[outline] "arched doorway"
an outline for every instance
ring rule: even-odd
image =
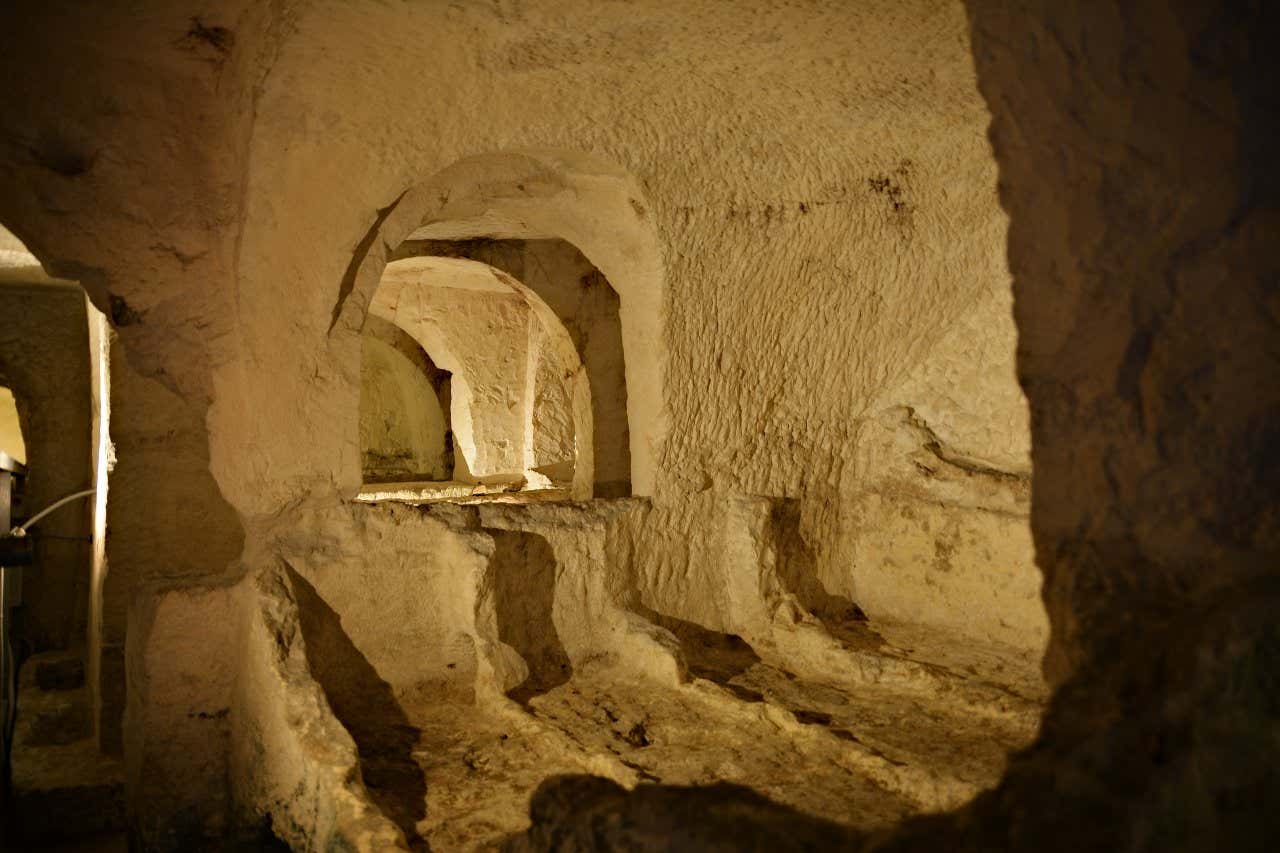
[[[363,497],[416,494],[425,499],[465,498],[516,493],[543,499],[565,496],[590,497],[592,480],[591,388],[578,354],[563,324],[535,292],[501,271],[479,262],[443,257],[411,257],[388,264],[364,328],[361,406],[362,451],[366,460]],[[409,476],[390,476],[371,483],[369,462],[385,466],[393,458],[406,455],[452,459],[452,468],[443,476],[416,478],[402,465]],[[388,491],[388,480],[428,480]],[[411,398],[404,393],[409,386],[419,389]],[[385,446],[372,448],[366,442],[376,440]]]
[[[16,237],[0,227],[0,315],[5,318],[0,339],[0,467],[12,468],[11,462],[23,462],[21,500],[12,503],[8,526],[22,527],[22,539],[30,543],[31,565],[5,569],[5,630],[12,659],[5,680],[23,668],[20,691],[11,680],[4,687],[17,709],[12,756],[12,783],[15,796],[60,796],[67,787],[99,790],[109,799],[120,794],[119,764],[98,753],[114,751],[104,739],[101,722],[117,712],[104,711],[102,700],[102,593],[106,572],[105,554],[107,477],[114,458],[109,436],[109,321],[89,301],[79,283],[52,277]],[[103,827],[123,820],[122,810],[102,809]],[[50,778],[59,778],[55,793],[47,792]]]
[[[620,169],[583,153],[538,150],[481,155],[461,160],[400,196],[374,225],[367,251],[354,257],[334,311],[334,321],[359,329],[390,261],[422,255],[482,260],[500,269],[516,257],[528,268],[541,259],[538,252],[554,244],[567,256],[572,251],[589,265],[576,284],[605,289],[616,297],[616,347],[611,360],[623,379],[621,392],[608,397],[625,416],[602,418],[598,409],[591,420],[599,437],[614,436],[609,445],[625,444],[625,453],[615,449],[605,461],[593,451],[591,464],[602,461],[610,479],[597,496],[649,495],[655,487],[655,460],[666,432],[662,388],[665,367],[661,317],[663,278],[657,239],[645,217],[644,197],[635,181]],[[542,290],[542,281],[557,286],[556,276],[526,275],[520,283],[534,291],[567,328],[571,327],[555,298]],[[588,354],[589,345],[577,349],[579,360],[604,372],[610,359]],[[575,495],[584,496],[581,483]]]

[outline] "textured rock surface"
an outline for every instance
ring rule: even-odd
[[[138,830],[149,845],[178,847],[270,809],[276,782],[343,777],[310,790],[357,802],[349,755],[298,752],[296,776],[256,782],[261,766],[227,757],[251,717],[231,714],[249,658],[237,655],[244,573],[286,561],[313,592],[318,637],[366,663],[333,673],[307,658],[335,710],[354,674],[388,686],[397,706],[444,694],[507,714],[509,691],[554,672],[553,631],[570,666],[677,690],[691,668],[675,628],[736,633],[769,667],[853,689],[899,689],[992,702],[988,687],[961,687],[911,657],[842,641],[864,599],[872,627],[921,620],[969,643],[992,639],[1033,660],[1045,637],[1027,539],[1026,411],[1009,381],[1006,286],[1013,268],[1021,382],[1029,393],[1034,469],[1029,518],[1051,624],[1048,669],[1059,689],[1037,744],[1013,761],[1003,784],[957,816],[923,819],[873,842],[885,848],[1251,846],[1275,788],[1274,724],[1275,394],[1274,184],[1267,152],[1276,110],[1262,27],[1192,5],[970,4],[932,2],[672,4],[668,2],[420,5],[281,1],[269,3],[142,3],[129,9],[10,4],[1,67],[12,84],[0,146],[0,218],[58,275],[79,280],[118,328],[116,446],[104,636],[129,646],[128,771]],[[360,331],[388,258],[407,239],[562,239],[579,249],[618,293],[633,501],[434,511],[351,507],[359,482]],[[668,805],[731,816],[696,828],[700,842],[769,825],[851,841],[848,830],[789,817],[738,790],[620,792],[576,783],[540,798],[532,839],[621,844],[670,832]],[[514,565],[554,579],[550,618],[513,626],[502,574]],[[331,728],[310,682],[270,675]],[[990,118],[1009,223],[996,201],[997,163],[983,134]],[[237,802],[228,779],[263,792]],[[371,763],[394,782],[408,765]],[[299,838],[330,832],[297,819]],[[278,719],[274,744],[298,737]]]
[[[370,802],[397,825],[412,849],[464,850],[490,846],[527,827],[527,800],[548,773],[598,773],[629,787],[646,780],[682,784],[737,781],[812,815],[841,820],[855,807],[859,828],[882,828],[908,814],[960,805],[994,782],[1009,750],[1029,743],[1040,709],[1035,669],[996,649],[988,662],[946,640],[935,650],[904,633],[887,639],[861,625],[846,626],[837,641],[814,624],[775,623],[744,606],[731,611],[753,643],[656,614],[639,603],[631,580],[601,572],[602,557],[621,552],[649,513],[646,500],[561,505],[410,508],[393,504],[336,511],[321,500],[277,521],[267,553],[284,554],[286,581],[260,580],[240,605],[274,613],[271,630],[249,629],[249,655],[308,667],[309,677],[263,675],[260,662],[241,671],[231,716],[236,747],[239,808],[248,815],[267,815],[276,832],[296,845],[337,838],[365,850],[369,820],[350,801]],[[320,724],[349,730],[355,751],[316,752],[301,733]],[[771,536],[768,506],[755,501],[733,512],[764,523],[755,536]],[[359,762],[361,783],[335,783],[334,770]],[[748,601],[763,594],[728,589]],[[772,575],[768,564],[746,574]]]
[[[1053,631],[1047,669],[1061,685],[1034,747],[1015,758],[1001,787],[957,815],[917,820],[872,840],[868,849],[1267,849],[1275,835],[1277,705],[1275,608],[1274,425],[1277,421],[1275,312],[1255,308],[1276,302],[1274,254],[1263,247],[1275,228],[1276,172],[1260,141],[1277,130],[1276,81],[1265,28],[1241,8],[1210,11],[1195,4],[1114,4],[1085,11],[1054,4],[974,3],[970,7],[980,79],[990,106],[1004,202],[1011,214],[1010,252],[1020,333],[1019,370],[1031,404],[1035,469],[1033,525]],[[598,785],[561,794],[580,803],[534,813],[548,816],[527,840],[539,849],[594,849],[638,843],[667,818]],[[762,806],[716,839],[751,839],[756,822],[767,830],[776,818]],[[715,806],[724,794],[687,791],[681,807]]]
[[[25,442],[23,438],[16,402],[10,389],[6,388],[0,388],[0,450],[19,463],[25,463],[26,457]]]
[[[35,849],[84,834],[125,830],[124,775],[120,760],[102,755],[93,736],[92,709],[81,651],[44,653],[27,658],[22,668],[18,690],[19,715],[15,722],[6,800],[0,819],[0,844],[12,845],[14,849]]]
[[[231,758],[233,769],[233,795],[243,823],[253,825],[265,813],[271,832],[295,849],[343,849],[370,851],[404,849],[404,835],[379,811],[361,782],[354,741],[332,713],[321,687],[310,673],[331,649],[315,648],[308,662],[308,631],[298,607],[298,579],[279,566],[246,579],[238,590],[243,663],[233,694]]]
[[[860,565],[884,579],[876,548],[851,539],[870,483],[858,464],[860,440],[885,407],[930,405],[939,429],[969,422],[947,401],[890,393],[917,374],[951,329],[1007,281],[994,171],[959,5],[817,3],[803,15],[763,1],[672,10],[669,3],[383,7],[375,4],[227,4],[212,12],[157,2],[121,16],[16,6],[10,31],[31,33],[4,56],[19,93],[7,116],[0,216],[56,272],[77,278],[114,320],[121,345],[114,368],[119,462],[113,481],[104,631],[109,647],[124,642],[127,602],[134,601],[130,669],[132,778],[191,778],[156,801],[158,811],[215,812],[231,799],[203,762],[225,732],[212,723],[173,724],[162,751],[143,709],[179,687],[147,670],[190,649],[181,632],[148,628],[150,615],[175,586],[220,587],[286,553],[386,683],[421,682],[426,665],[474,667],[493,695],[523,682],[522,658],[487,628],[491,649],[450,657],[477,619],[453,590],[485,555],[428,521],[392,521],[343,505],[359,488],[360,329],[387,260],[403,240],[558,239],[576,247],[618,295],[631,491],[653,502],[587,511],[545,505],[483,522],[544,537],[559,558],[554,624],[571,661],[593,654],[669,685],[683,674],[675,641],[639,609],[737,632],[808,672],[852,681],[889,664],[843,652],[825,624],[804,612],[818,602],[838,615],[856,603]],[[988,570],[903,616],[933,620],[953,603],[971,618],[937,620],[976,637],[1016,638],[1031,660],[1040,641],[1026,612],[1028,586],[1004,575],[1028,570],[1010,552],[992,573],[989,538],[1011,536],[1010,527],[970,521],[952,559],[957,575]],[[36,74],[43,55],[83,53],[87,68]],[[68,211],[93,211],[94,227],[69,228]],[[973,409],[976,420],[1003,406],[995,393]],[[933,532],[908,534],[932,561]],[[222,825],[216,815],[186,822],[189,832]]]

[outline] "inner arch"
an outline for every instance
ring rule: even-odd
[[[592,421],[590,384],[572,340],[557,316],[536,293],[507,274],[479,262],[455,258],[415,257],[388,263],[370,306],[367,322],[391,322],[417,341],[436,365],[452,375],[450,409],[455,455],[455,482],[500,485],[520,481],[520,490],[558,487],[569,480],[571,497],[590,498],[592,487]],[[453,299],[440,298],[443,291],[454,291]]]
[[[663,387],[665,368],[662,321],[664,279],[660,248],[638,182],[622,169],[590,155],[556,150],[531,149],[471,156],[453,163],[393,202],[370,234],[369,249],[355,259],[346,279],[349,290],[338,313],[338,321],[358,329],[394,250],[407,240],[530,239],[560,238],[576,247],[604,274],[618,295],[626,380],[632,494],[651,495],[655,488],[655,462],[666,433]]]

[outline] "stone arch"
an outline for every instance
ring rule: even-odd
[[[560,238],[578,248],[607,278],[619,297],[626,379],[632,494],[651,495],[655,487],[656,460],[666,433],[663,385],[665,370],[662,317],[664,274],[659,244],[638,182],[623,170],[592,155],[557,150],[531,149],[478,155],[461,159],[395,198],[378,215],[344,277],[332,324],[357,332],[395,247],[410,238],[453,240],[484,238],[511,239]]]
[[[472,411],[473,390],[465,355],[452,344],[438,322],[429,321],[420,306],[423,277],[434,276],[467,283],[471,288],[487,288],[514,293],[541,327],[556,362],[565,368],[564,382],[567,387],[575,447],[572,498],[590,498],[592,483],[592,430],[591,393],[587,375],[572,340],[554,312],[535,292],[509,275],[480,262],[456,258],[418,257],[394,261],[385,266],[378,290],[371,299],[366,317],[375,317],[396,324],[418,342],[439,367],[452,373],[451,413],[457,468],[465,476],[467,463],[477,458],[476,417]],[[526,395],[526,408],[520,411],[522,448],[519,454],[526,469],[532,467],[532,426],[534,401],[531,386]],[[531,385],[534,376],[530,371],[527,380]]]
[[[475,452],[470,402],[472,395],[461,355],[454,350],[439,328],[431,324],[416,324],[411,330],[395,310],[384,309],[379,311],[371,307],[366,322],[371,315],[394,325],[410,337],[425,351],[436,367],[451,374],[450,390],[451,404],[449,420],[455,446],[456,464],[465,464],[460,461],[474,456]]]

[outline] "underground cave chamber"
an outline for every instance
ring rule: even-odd
[[[161,3],[12,5],[0,14],[6,105],[0,125],[0,283],[0,385],[10,390],[25,446],[19,513],[91,491],[3,546],[23,558],[22,601],[6,624],[21,672],[0,846],[38,849],[68,842],[141,850],[1041,849],[1255,849],[1275,824],[1275,465],[1274,188],[1265,147],[1276,112],[1265,37],[1233,8],[972,2],[667,3]]]
[[[655,459],[666,424],[640,405],[664,384],[662,277],[633,177],[584,155],[558,151],[485,155],[458,161],[408,193],[373,244],[391,248],[357,258],[350,295],[329,320],[341,343],[330,368],[348,408],[292,451],[317,462],[330,435],[359,448],[322,457],[349,491],[340,501],[304,500],[262,519],[243,547],[256,568],[234,584],[167,596],[152,613],[134,661],[169,659],[144,688],[173,696],[196,670],[226,674],[190,719],[228,722],[231,801],[246,833],[300,847],[325,838],[363,838],[368,849],[474,849],[520,831],[538,783],[555,774],[593,774],[620,784],[734,782],[811,814],[833,817],[857,801],[864,826],[885,826],[914,813],[958,807],[997,780],[1009,753],[1033,738],[1046,689],[1036,667],[1046,636],[1028,527],[1030,466],[1025,404],[1013,374],[1013,331],[1006,280],[982,286],[909,371],[864,401],[859,476],[814,497],[710,479],[673,503],[655,488]],[[153,443],[130,444],[130,367],[122,361],[115,449],[124,464]],[[194,623],[208,626],[200,651],[175,658],[163,649]],[[551,173],[574,193],[529,200],[526,175]],[[113,335],[126,340],[148,316],[120,309]],[[117,695],[128,688],[101,671],[98,691]],[[713,349],[719,371],[732,370],[732,350]],[[120,729],[120,710],[102,704],[101,719]],[[129,543],[106,536],[107,557]],[[216,649],[238,649],[230,669]],[[695,420],[716,417],[695,405]]]
[[[872,400],[860,448],[867,461],[862,481],[842,495],[865,525],[836,532],[815,501],[711,485],[673,506],[631,493],[633,433],[656,435],[654,423],[629,424],[628,396],[665,361],[635,364],[621,318],[663,284],[634,258],[649,249],[629,175],[620,174],[585,198],[528,199],[524,176],[555,168],[566,185],[608,168],[573,152],[472,157],[446,169],[402,201],[403,218],[384,223],[374,242],[390,248],[356,272],[352,300],[367,287],[368,308],[359,327],[361,484],[356,508],[310,507],[277,547],[285,571],[256,593],[294,608],[308,675],[350,741],[369,804],[390,823],[370,829],[410,845],[465,849],[492,844],[523,826],[525,805],[542,778],[591,772],[627,786],[656,780],[688,785],[729,778],[780,800],[831,814],[857,800],[869,826],[963,803],[997,779],[1007,755],[1033,737],[1045,689],[1037,668],[1046,633],[1028,528],[1030,465],[1025,405],[1013,372],[1013,331],[1006,283],[983,288],[894,389]],[[588,257],[616,256],[616,233],[634,233],[618,291]],[[267,792],[286,790],[298,776],[267,769]],[[305,545],[324,529],[332,547]],[[606,219],[588,232],[579,218]]]

